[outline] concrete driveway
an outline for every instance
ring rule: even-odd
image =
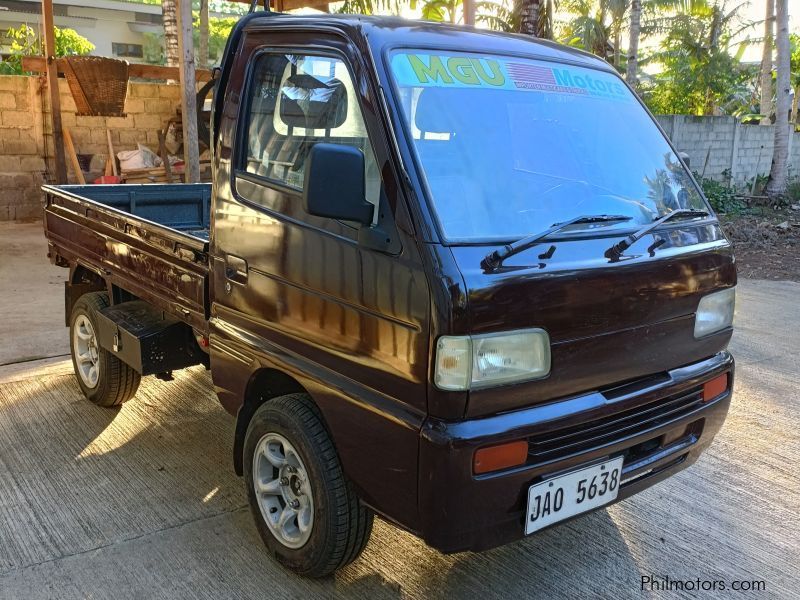
[[[552,598],[597,597],[636,598],[745,597],[796,598],[800,587],[800,486],[798,482],[800,355],[800,283],[741,281],[733,349],[738,362],[736,392],[729,420],[710,450],[691,469],[631,499],[520,542],[483,554],[440,555],[413,537],[379,520],[364,556],[333,578],[308,582],[282,570],[266,556],[247,509],[243,484],[232,472],[230,457],[234,421],[218,406],[203,368],[185,370],[170,384],[147,377],[135,398],[119,410],[100,409],[83,400],[66,358],[67,333],[63,325],[62,270],[47,266],[40,225],[0,226],[0,332],[4,341],[0,353],[0,424],[0,598],[367,598]],[[724,582],[727,592],[641,590],[641,577]],[[766,591],[730,592],[731,584],[763,580]]]

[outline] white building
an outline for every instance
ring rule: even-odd
[[[162,14],[160,5],[147,4],[117,0],[53,0],[55,25],[60,28],[71,28],[95,45],[94,55],[123,58],[131,62],[145,62],[146,32],[163,36]],[[11,28],[17,28],[22,24],[27,24],[37,30],[41,27],[41,0],[0,0],[0,53],[5,54],[8,50],[5,33]],[[213,13],[214,17],[234,16]]]

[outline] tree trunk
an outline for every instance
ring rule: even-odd
[[[621,28],[619,23],[614,25],[614,55],[613,62],[614,66],[618,68],[620,63],[620,56],[621,34]]]
[[[716,54],[719,44],[719,40],[721,35],[723,16],[720,7],[715,5],[713,8],[711,28],[709,36],[709,48],[712,55]],[[713,116],[716,111],[716,106],[711,87],[706,89],[704,106],[703,111],[703,115],[708,116]]]
[[[206,68],[209,64],[209,50],[208,46],[209,38],[209,11],[208,0],[200,0],[199,21],[199,51],[198,60],[200,68]]]
[[[770,124],[770,116],[773,110],[772,70],[773,60],[773,39],[775,0],[766,0],[766,15],[764,23],[764,40],[761,66],[760,85],[761,92],[760,99],[760,113],[765,116],[761,119],[761,124]]]
[[[635,87],[637,83],[638,65],[638,50],[641,26],[640,22],[641,18],[641,0],[632,0],[630,11],[630,39],[629,43],[626,76],[626,80],[630,86]]]
[[[552,40],[554,39],[553,23],[554,17],[554,0],[546,0],[546,18],[539,33],[539,37]]]
[[[784,194],[787,187],[788,169],[789,136],[790,130],[789,117],[790,107],[789,103],[790,87],[790,47],[788,29],[788,0],[776,0],[776,45],[777,53],[776,68],[777,72],[776,85],[776,114],[773,158],[768,182],[765,191],[766,195],[772,198],[776,198]]]
[[[179,66],[179,61],[178,31],[176,7],[176,0],[162,0],[162,14],[164,33],[166,60],[168,66]]]
[[[794,95],[792,104],[791,119],[792,127],[791,131],[794,131],[794,128],[797,124],[798,114],[798,103],[800,99],[800,85],[796,85],[794,92]]]
[[[538,37],[539,31],[539,22],[541,7],[541,0],[522,0],[520,15],[520,24],[519,29],[520,33]]]

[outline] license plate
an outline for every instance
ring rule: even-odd
[[[622,471],[623,457],[619,457],[612,460],[587,467],[544,481],[529,488],[527,515],[525,533],[530,534],[545,527],[573,516],[593,509],[613,501],[618,494]]]

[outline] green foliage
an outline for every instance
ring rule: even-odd
[[[626,16],[631,0],[562,0],[562,6],[573,16],[561,29],[561,42],[588,51],[618,66],[620,59],[620,51],[619,44],[623,27],[626,23]]]
[[[503,31],[513,31],[514,12],[513,5],[509,4],[507,0],[480,0],[475,3],[476,11],[475,17],[477,23],[485,24],[488,28]],[[400,15],[406,6],[416,10],[418,5],[416,0],[346,0],[338,7],[338,12],[344,14],[381,14]],[[463,15],[463,0],[428,0],[420,2],[421,15],[423,19],[440,22],[457,23],[461,22]]]
[[[209,0],[209,10],[213,12],[235,14],[246,14],[249,7],[247,4],[222,0]],[[162,0],[127,0],[127,2],[154,5],[162,5]],[[192,0],[193,10],[199,10],[200,0]]]
[[[22,56],[43,55],[43,45],[36,31],[26,23],[17,28],[8,29],[6,36],[11,40],[9,57],[0,63],[0,74],[22,74]],[[71,29],[54,27],[55,53],[56,57],[83,55],[89,54],[95,47],[91,42]]]
[[[786,196],[791,204],[800,203],[800,179],[794,179],[788,183],[786,192]]]
[[[489,0],[476,2],[476,24],[484,24],[490,29],[498,31],[510,32],[517,31],[518,13],[512,2],[507,4],[506,0]],[[544,23],[547,23],[547,15],[543,14],[541,18]]]
[[[79,34],[75,30],[67,28],[61,29],[55,26],[54,31],[56,56],[69,56],[86,55],[93,51],[96,47],[90,41]]]
[[[237,21],[236,17],[221,18],[209,17],[209,30],[208,49],[210,63],[216,63],[221,57],[226,43],[230,33]],[[145,33],[144,38],[143,51],[145,63],[162,65],[166,63],[166,57],[163,34]],[[195,14],[194,19],[193,35],[195,51],[199,50],[199,15]]]
[[[367,15],[380,14],[385,14],[400,15],[403,8],[406,2],[402,0],[345,0],[338,9],[338,12],[344,14],[363,14]],[[416,0],[411,0],[410,4],[413,8]]]
[[[217,18],[211,17],[209,20],[209,35],[208,44],[209,60],[214,63],[216,59],[221,58],[226,43],[232,29],[238,20],[237,18]],[[199,38],[199,29],[195,28],[194,32],[195,36]],[[195,48],[199,48],[199,39],[195,40]]]
[[[147,32],[143,34],[143,58],[145,62],[151,64],[164,65],[166,61],[164,42],[164,36],[161,34]]]
[[[429,0],[422,5],[422,18],[427,20],[454,23],[458,22],[457,16],[458,11],[462,4],[462,0]]]
[[[746,206],[745,202],[737,195],[735,189],[712,179],[703,177],[694,171],[695,178],[700,184],[704,194],[710,203],[713,209],[719,213],[734,214],[741,212]]]
[[[739,115],[754,112],[754,85],[757,75],[757,67],[746,67],[739,62],[748,42],[734,44],[733,39],[747,27],[739,28],[735,25],[738,7],[726,13],[722,3],[711,6],[701,3],[689,12],[672,16],[664,25],[664,30],[654,29],[664,36],[659,47],[641,62],[657,66],[659,72],[644,79],[641,90],[644,99],[654,113],[705,115],[720,113]]]

